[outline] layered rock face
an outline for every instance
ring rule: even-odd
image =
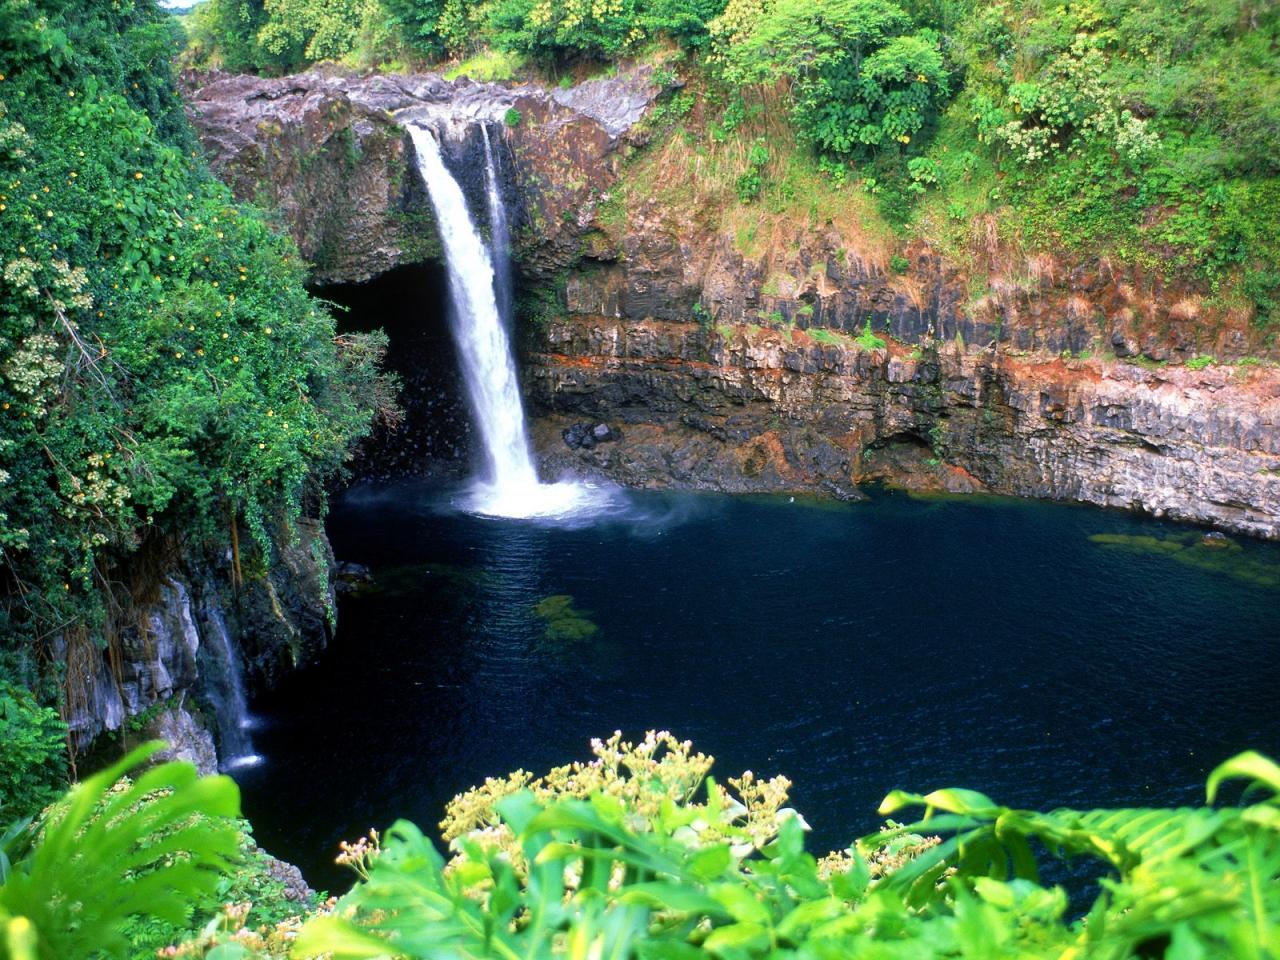
[[[1151,369],[1113,361],[1020,357],[992,351],[962,351],[949,342],[918,348],[867,349],[852,341],[746,326],[704,329],[695,324],[582,317],[553,323],[536,343],[526,366],[528,391],[539,415],[536,432],[547,472],[591,472],[634,486],[690,486],[732,491],[820,491],[856,498],[858,484],[880,479],[911,487],[1073,500],[1199,522],[1264,537],[1280,537],[1280,374],[1269,368]],[[562,430],[578,421],[605,421],[620,438],[575,451],[559,439]]]
[[[227,700],[228,668],[242,671],[249,684],[270,687],[283,673],[312,658],[327,643],[334,600],[329,575],[334,558],[318,522],[302,520],[295,540],[284,539],[273,564],[261,575],[234,586],[229,573],[230,557],[193,559],[177,563],[160,582],[153,598],[137,603],[127,615],[122,613],[105,650],[83,635],[62,637],[52,652],[67,663],[65,714],[75,744],[83,747],[101,733],[121,730],[130,719],[146,713],[150,718],[138,736],[165,739],[173,748],[165,755],[190,760],[203,770],[217,769],[216,712]]]
[[[409,163],[402,122],[425,122],[454,132],[454,168],[466,183],[477,121],[499,135],[520,271],[541,323],[525,330],[525,386],[538,420],[534,430],[547,470],[597,472],[630,484],[700,486],[726,490],[820,490],[852,498],[859,483],[878,478],[910,486],[1058,498],[1147,511],[1269,537],[1279,535],[1280,375],[1264,364],[1277,350],[1245,313],[1213,308],[1190,287],[1114,262],[1008,250],[998,243],[994,224],[975,223],[974,261],[961,270],[920,237],[908,243],[864,233],[853,191],[781,213],[737,204],[697,178],[698,157],[673,140],[643,153],[645,108],[662,93],[639,71],[555,91],[418,77],[203,78],[192,94],[192,115],[217,169],[244,197],[257,195],[278,208],[322,282],[367,280],[395,264],[438,255],[426,199]],[[560,433],[586,437],[597,420],[621,428],[606,442],[567,446]],[[1178,364],[1206,353],[1244,364],[1196,371]],[[890,342],[884,351],[859,348],[856,339],[867,329]]]

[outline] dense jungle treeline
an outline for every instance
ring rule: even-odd
[[[1196,286],[1216,311],[1245,316],[1267,336],[1280,317],[1280,250],[1273,227],[1280,215],[1280,8],[1264,0],[1086,0],[1077,3],[1042,0],[565,0],[208,0],[184,20],[191,36],[190,61],[240,71],[286,73],[322,60],[394,70],[433,64],[480,79],[511,79],[532,74],[565,84],[629,58],[652,59],[688,85],[672,96],[660,115],[668,134],[694,143],[740,141],[742,159],[733,172],[738,200],[807,209],[795,192],[859,190],[871,196],[882,226],[900,236],[922,237],[960,262],[995,242],[1155,273]],[[790,116],[790,137],[780,140],[763,120],[777,108]],[[821,186],[801,174],[810,165],[821,169]]]

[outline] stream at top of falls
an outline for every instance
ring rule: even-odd
[[[886,492],[854,505],[800,499],[632,492],[614,514],[588,523],[507,520],[459,512],[454,490],[404,483],[353,489],[336,501],[328,526],[339,557],[371,566],[374,586],[340,600],[337,636],[322,658],[252,705],[259,766],[237,772],[247,812],[265,849],[301,865],[312,883],[340,890],[351,878],[332,863],[338,844],[405,816],[433,835],[447,801],[462,789],[519,768],[535,772],[589,756],[589,738],[664,728],[716,757],[719,779],[748,770],[792,779],[792,802],[813,827],[808,849],[824,853],[880,826],[875,807],[889,790],[966,786],[1022,808],[1202,804],[1205,775],[1219,762],[1245,747],[1279,754],[1280,544],[1205,539],[1204,530],[1086,507],[985,497],[924,499]]]

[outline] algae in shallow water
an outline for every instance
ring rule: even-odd
[[[571,642],[591,639],[600,629],[588,617],[588,613],[574,608],[572,595],[561,594],[548,596],[533,606],[533,613],[545,622],[545,638],[551,641]]]
[[[1157,537],[1152,535],[1096,534],[1089,537],[1091,541],[1105,548],[1165,555],[1178,562],[1197,569],[1223,574],[1254,586],[1270,589],[1280,589],[1280,562],[1253,555],[1236,542],[1221,536],[1206,536],[1194,531],[1188,531]]]

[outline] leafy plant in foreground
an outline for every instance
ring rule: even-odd
[[[0,686],[0,775],[0,823],[32,814],[58,797],[66,785],[65,737],[66,727],[52,708],[40,706],[29,693],[21,688]]]
[[[382,843],[350,849],[361,880],[330,915],[314,918],[300,931],[292,957],[537,957],[741,958],[1132,957],[1274,957],[1280,915],[1280,766],[1247,752],[1220,766],[1208,780],[1210,803],[1224,779],[1242,777],[1268,796],[1246,807],[1034,812],[1008,809],[971,790],[942,790],[923,796],[895,791],[880,808],[883,814],[923,805],[924,819],[865,837],[844,853],[817,861],[804,850],[802,821],[794,815],[779,818],[775,837],[763,846],[745,843],[732,805],[709,778],[706,804],[682,803],[659,790],[656,812],[639,823],[620,797],[598,789],[587,798],[541,801],[525,788],[505,792],[492,806],[498,822],[518,844],[518,860],[478,831],[454,839],[457,856],[449,863],[414,825],[399,821]],[[1033,841],[1057,857],[1089,857],[1109,874],[1085,920],[1070,920],[1064,889],[1040,885]],[[921,831],[942,834],[941,842],[920,841]]]
[[[79,784],[35,824],[6,835],[0,880],[0,960],[75,960],[99,956],[124,957],[129,946],[123,932],[126,919],[145,914],[178,924],[186,919],[190,903],[211,894],[234,863],[238,837],[230,819],[238,815],[239,795],[235,783],[225,776],[199,777],[193,765],[179,762],[164,763],[141,773],[132,784],[116,782],[164,746],[155,741],[132,752],[116,764]]]

